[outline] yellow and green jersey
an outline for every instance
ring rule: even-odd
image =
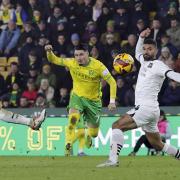
[[[73,88],[72,92],[81,97],[83,97],[87,98],[91,100],[100,100],[101,96],[101,92],[100,81],[102,78],[108,82],[112,83],[111,92],[111,98],[115,100],[116,94],[116,85],[115,81],[106,67],[99,61],[91,57],[89,57],[89,63],[85,66],[80,66],[77,62],[75,58],[62,58],[55,56],[53,52],[47,52],[47,56],[49,61],[54,64],[62,66],[68,67],[69,70],[73,80]]]

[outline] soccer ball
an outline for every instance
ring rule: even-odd
[[[130,73],[132,71],[134,63],[134,60],[132,56],[126,53],[121,53],[123,54],[118,54],[114,59],[113,65],[114,69],[117,73],[122,75],[125,74]]]

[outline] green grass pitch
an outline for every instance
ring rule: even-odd
[[[180,180],[180,162],[170,157],[160,157],[151,156],[147,157],[120,157],[120,166],[112,168],[96,168],[96,165],[102,162],[108,158],[106,157],[0,157],[0,179],[3,180]]]

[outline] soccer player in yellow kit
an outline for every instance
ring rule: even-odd
[[[109,110],[114,110],[116,107],[115,103],[116,93],[116,82],[106,67],[99,61],[89,56],[88,48],[86,44],[81,44],[75,48],[74,53],[74,58],[64,58],[58,57],[53,53],[51,45],[46,45],[45,48],[49,62],[58,65],[67,67],[70,71],[73,81],[73,87],[69,104],[69,113],[68,120],[69,118],[68,127],[66,133],[67,140],[66,145],[66,155],[70,155],[70,153],[74,137],[75,137],[75,129],[77,125],[82,129],[85,121],[87,124],[88,130],[86,138],[86,146],[89,148],[92,144],[92,136],[93,138],[97,137],[99,128],[99,123],[102,104],[101,103],[101,79],[106,80],[110,86],[110,102],[108,106]]]

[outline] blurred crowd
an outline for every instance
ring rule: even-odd
[[[158,49],[157,57],[177,72],[180,72],[180,27],[179,0],[11,0],[0,0],[0,62],[3,56],[7,60],[14,56],[18,58],[10,63],[8,69],[0,70],[0,97],[3,107],[19,107],[23,108],[32,107],[63,107],[67,106],[72,85],[71,78],[68,69],[54,65],[48,63],[44,49],[44,46],[49,43],[53,45],[55,54],[61,57],[73,57],[74,49],[80,42],[88,43],[90,56],[98,59],[104,63],[112,73],[116,79],[117,83],[117,97],[116,101],[118,106],[130,106],[134,105],[134,91],[139,68],[139,64],[136,62],[132,72],[125,76],[116,76],[112,66],[113,58],[119,53],[125,52],[131,54],[134,58],[136,42],[141,31],[148,27],[152,29],[150,37],[157,41]],[[180,105],[180,84],[167,79],[164,84],[159,96],[160,105],[166,106],[175,105]],[[102,100],[103,106],[107,106],[109,102],[109,88],[106,82],[102,80]],[[8,70],[8,74],[3,72]]]

